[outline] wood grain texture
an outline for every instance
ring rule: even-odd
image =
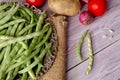
[[[87,26],[82,25],[79,21],[79,14],[73,17],[69,17],[69,21],[68,28],[67,33],[68,31],[67,38],[67,57],[68,55],[67,64],[67,80],[120,80],[120,69],[119,71],[120,65],[120,45],[120,34],[120,0],[107,0],[108,2],[108,7],[107,11],[103,16],[95,18],[94,22],[91,24]],[[84,57],[84,61],[82,62],[79,61],[76,57],[75,49],[81,35],[86,29],[90,29],[91,34],[92,32],[93,42],[94,42],[93,45],[95,56],[95,60],[93,69],[89,76],[85,76],[85,72],[87,68],[87,64],[88,62],[87,58],[88,58],[87,49],[87,45],[86,40],[84,44],[83,43],[82,53]],[[102,36],[104,34],[110,34],[108,31],[109,28],[115,30],[113,39],[112,40],[108,39],[103,39]],[[43,8],[44,9],[46,9],[49,13],[50,11],[46,4]],[[85,4],[85,7],[83,7],[82,11],[85,10],[87,10],[87,6]],[[18,0],[21,1],[25,2],[25,0]],[[56,80],[58,80],[57,78]]]
[[[120,71],[120,50],[119,52],[120,48],[120,45],[117,43],[120,43],[120,41],[117,42],[111,46],[100,52],[98,53],[100,54],[95,55],[95,57],[93,69],[91,73],[87,76],[85,74],[85,70],[86,72],[88,60],[76,67],[71,70],[67,73],[67,77],[68,79],[66,80],[116,80],[120,79],[120,73],[119,75]]]
[[[74,17],[69,18],[69,23],[70,23],[68,27],[68,47],[67,49],[68,57],[67,70],[69,70],[73,68],[81,63],[76,57],[76,52],[75,54],[76,50],[75,52],[76,48],[76,46],[78,43],[80,37],[83,32],[87,29],[89,29],[92,34],[93,42],[94,54],[96,54],[102,50],[103,50],[111,45],[115,42],[120,39],[120,13],[119,15],[120,11],[120,1],[118,0],[117,1],[113,0],[108,0],[108,9],[107,11],[103,16],[95,18],[94,22],[91,24],[87,26],[81,25],[83,24],[80,24],[78,19],[79,15],[77,15]],[[108,29],[114,29],[115,31],[113,35],[114,35],[113,39],[103,39],[103,34],[108,34],[109,37],[112,34],[110,33],[109,33]],[[86,40],[85,43],[83,45],[82,52],[84,59],[84,60],[88,58],[87,50],[87,46],[86,42],[87,42]]]

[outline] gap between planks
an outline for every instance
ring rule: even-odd
[[[119,39],[114,42],[105,47],[99,51],[95,53],[94,52],[94,57],[96,55],[107,48],[120,41],[120,39]],[[88,58],[86,58],[86,59],[72,67],[66,71],[66,73],[73,69],[74,68],[88,60]]]

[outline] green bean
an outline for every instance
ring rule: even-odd
[[[36,78],[35,74],[31,68],[28,72],[28,73],[32,79],[35,79]],[[28,66],[31,64],[30,59],[27,63],[27,67]]]
[[[45,12],[46,11],[42,12],[40,17],[39,18],[38,22],[37,23],[36,31],[38,31],[42,29],[42,26],[44,22],[44,20],[46,16]]]
[[[19,32],[19,35],[21,35],[25,33],[25,32],[33,27],[35,27],[36,23],[31,23],[33,24],[30,24],[24,28]]]
[[[3,48],[2,52],[0,54],[0,63],[2,62],[3,58],[4,58],[5,48]],[[0,65],[1,65],[2,64],[0,64]]]
[[[29,31],[25,34],[31,34],[33,32],[32,29],[33,28],[29,29]]]
[[[31,20],[30,23],[33,23],[34,21],[34,14],[29,8],[25,7],[23,8],[26,12],[27,13],[31,16]]]
[[[20,9],[20,11],[27,20],[30,21],[30,17],[28,13],[23,9]]]
[[[48,40],[52,32],[52,27],[50,27],[46,35],[41,42],[36,45],[34,49],[41,47],[46,41],[47,40]]]
[[[14,36],[18,26],[18,24],[15,24],[11,30],[10,34],[12,35],[10,36]]]
[[[48,46],[48,47],[43,50],[39,56],[32,64],[20,71],[18,72],[20,73],[24,73],[28,71],[37,65],[42,58],[43,60],[43,58],[48,50],[49,47],[50,49],[51,45]],[[41,68],[43,66],[41,63]]]
[[[42,63],[43,59],[46,54],[47,53],[51,54],[51,51],[50,51],[52,44],[47,40],[49,39],[52,32],[52,28],[50,24],[51,23],[43,23],[46,21],[44,20],[46,16],[45,12],[42,12],[41,17],[40,15],[39,20],[29,8],[23,7],[21,10],[19,3],[18,4],[8,5],[9,8],[5,7],[7,8],[1,9],[0,7],[0,14],[0,49],[4,48],[1,50],[0,59],[0,80],[13,80],[20,72],[21,80],[27,80],[28,76],[28,75],[34,79],[36,78],[36,74],[38,75],[38,74],[43,66]],[[36,67],[38,68],[34,70],[37,72],[35,74],[34,71],[33,69]],[[5,12],[3,11],[2,13],[2,10],[5,10]],[[0,6],[4,6],[2,5],[0,5]],[[4,14],[4,15],[1,14],[5,13]],[[39,43],[38,45],[36,44]],[[22,72],[22,77],[21,75]],[[42,51],[41,49],[42,47]]]
[[[47,28],[42,31],[32,33],[25,36],[17,37],[13,39],[6,41],[4,41],[4,42],[0,44],[0,47],[4,47],[11,44],[18,42],[20,42],[24,40],[30,39],[34,37],[39,36],[44,33],[49,29]],[[49,36],[52,31],[51,32],[51,28],[50,27],[49,33],[46,37],[45,40],[48,39]],[[39,46],[38,45],[38,47],[39,47]]]
[[[48,54],[49,52],[49,51],[52,45],[51,43],[45,43],[46,46],[45,46],[47,49]],[[36,75],[38,75],[40,71],[43,66],[42,66],[38,64],[37,70],[36,71]],[[41,58],[40,57],[40,62],[44,61],[43,60],[44,55],[40,54]],[[43,48],[41,51],[43,51],[45,49]],[[35,61],[37,59],[36,57]],[[52,54],[51,53],[51,55],[52,55]],[[42,55],[42,56],[41,57],[41,55]]]
[[[17,6],[6,16],[2,19],[0,21],[0,25],[4,24],[12,18],[12,17],[17,11],[20,5],[18,3]]]
[[[11,48],[11,44],[10,46],[7,46],[6,49],[4,56],[4,58],[2,63],[3,65],[5,61],[6,63],[8,58],[9,58],[9,53]]]
[[[24,49],[28,49],[28,48],[27,44],[21,41],[22,42],[17,42],[20,44],[21,44]]]
[[[13,5],[11,9],[5,12],[1,12],[0,15],[0,20],[6,16],[14,9],[15,5]]]
[[[38,19],[36,15],[33,15],[34,21],[34,22],[38,22]]]
[[[23,73],[27,72],[32,69],[34,68],[32,67],[35,67],[39,62],[38,57],[32,64],[20,71],[19,72],[19,73]],[[43,67],[42,63],[41,66],[42,67]],[[44,52],[44,54],[45,54],[45,53]]]
[[[24,50],[23,46],[18,52],[16,56],[20,54],[24,51]]]
[[[0,15],[0,20],[7,15],[9,11],[5,12],[1,12]]]
[[[25,20],[23,19],[16,19],[18,20],[14,20],[7,23],[1,26],[0,25],[0,30],[1,30],[10,26],[21,22],[25,22]]]
[[[8,72],[6,80],[13,80],[13,77],[12,79],[14,70],[12,70]]]
[[[9,61],[8,59],[10,58],[9,52],[10,50],[10,46],[8,46],[5,51],[3,60],[0,67],[0,80],[5,76],[6,75],[4,75],[6,70],[8,66],[7,63],[8,65]]]
[[[6,65],[9,64],[11,58],[10,57],[9,53],[11,49],[11,46],[7,46],[5,56],[4,54],[4,58],[2,62],[3,66],[0,67],[1,70],[2,69],[3,72],[7,69],[7,67]],[[1,68],[5,68],[3,67],[6,66],[6,68],[4,69]],[[10,33],[8,32],[8,30],[6,34]],[[4,35],[3,37],[5,38]],[[8,78],[9,80],[9,75]],[[9,38],[10,38],[10,37],[9,36]],[[5,73],[3,73],[3,74],[4,74]],[[1,74],[0,73],[0,75],[1,75]]]
[[[36,31],[40,31],[44,21],[45,15],[44,17],[45,14],[46,13],[42,14],[41,15],[37,23],[36,30]],[[37,41],[38,43],[37,39],[39,38],[35,37],[32,41],[30,45],[30,48],[33,48],[36,43]],[[42,66],[40,65],[42,64],[38,63],[39,68]],[[49,25],[50,24],[46,24],[44,27]],[[35,59],[36,61],[36,56],[34,57]],[[36,65],[35,63],[33,66]],[[39,70],[39,69],[38,68],[38,70]]]
[[[17,74],[19,69],[19,67],[16,68],[8,72],[6,80],[13,80]]]
[[[10,35],[11,29],[12,31],[12,26],[11,26],[9,27],[8,28],[8,29],[6,33],[7,36]]]
[[[21,23],[20,24],[17,29],[16,34],[16,36],[20,36],[18,34],[22,29],[25,23],[23,22]]]
[[[38,75],[40,71],[43,66],[39,65],[38,66],[38,67],[36,71],[36,75]],[[51,43],[47,43],[47,47],[46,45],[47,52],[49,52],[49,50],[51,47],[52,46]],[[40,57],[40,62],[44,61],[43,60],[43,56],[44,58],[45,54],[40,54],[41,59]]]
[[[51,56],[52,56],[52,52],[50,47],[48,50],[48,54]],[[45,41],[45,46],[48,47],[48,46],[53,44],[50,42],[51,43],[46,42]]]
[[[9,49],[6,49],[6,51],[4,59],[2,63],[2,66],[0,67],[1,71],[0,72],[0,76],[7,74],[6,73],[7,68],[10,68],[8,67],[12,65],[11,61],[16,54],[19,49],[21,48],[19,44],[16,44],[16,47],[15,45],[11,52],[10,51],[11,48],[8,46],[7,48]],[[9,52],[10,52],[10,53],[9,54]],[[5,73],[2,73],[3,72]],[[1,79],[1,78],[0,77],[0,79]]]
[[[23,46],[18,52],[17,56],[16,54],[17,60],[19,56],[24,55],[24,51],[23,53],[24,49],[28,49],[27,41],[22,41],[24,42],[20,41],[22,42],[17,42]],[[18,61],[20,61],[24,59],[20,58],[22,59]],[[24,35],[25,35],[25,34],[24,33]],[[21,53],[22,53],[22,54],[21,55]],[[23,56],[23,58],[24,58],[24,57]]]
[[[14,58],[14,57],[17,53],[19,50],[20,48],[21,50],[21,45],[17,43],[16,43],[12,49],[10,53],[10,57],[13,58]]]
[[[10,19],[13,20],[20,19],[20,17],[16,16],[14,16]],[[22,17],[21,16],[21,18],[22,18]]]
[[[38,75],[40,71],[43,66],[43,64],[42,66],[40,62],[39,61],[38,66],[36,71],[36,75]],[[37,57],[35,57],[35,60],[37,60]]]
[[[24,50],[21,54],[17,54],[12,62],[14,63],[18,63],[22,61],[24,58],[25,60],[26,54],[25,56],[25,52]]]
[[[0,35],[2,35],[6,33],[7,31],[7,29],[3,29],[5,30],[0,31]]]
[[[34,79],[35,79],[35,75],[33,71],[31,70],[28,71],[28,72],[30,76]],[[26,57],[27,56],[31,53],[28,49],[27,51]],[[27,61],[27,66],[28,66],[32,63],[30,61]],[[36,51],[37,51],[37,50],[36,49]]]
[[[26,58],[20,62],[18,63],[16,63],[12,65],[8,68],[6,72],[8,72],[13,69],[17,67],[18,66],[19,66],[24,63],[26,62],[32,58],[37,54],[38,54],[39,50],[38,48],[37,50],[35,50],[32,54],[27,56],[27,58]]]
[[[0,12],[10,6],[8,5],[10,4],[3,4],[5,5],[0,5]]]
[[[85,38],[88,32],[88,30],[86,30],[82,35],[76,49],[76,53],[79,60],[81,61],[82,59],[81,48]]]
[[[36,73],[36,77],[40,72],[40,71],[43,66],[43,63],[41,66],[42,60],[43,59],[41,59],[38,64],[37,67],[36,72],[35,70]],[[41,48],[40,52],[37,54],[38,55],[34,57],[34,60],[38,60],[37,59],[43,51],[45,48],[44,46],[41,46],[40,50]],[[47,49],[47,48],[46,47],[46,49]]]
[[[24,72],[21,80],[27,80],[27,72],[25,74]]]
[[[2,35],[0,35],[0,39],[3,40],[13,39],[14,37]]]
[[[6,52],[4,57],[3,64],[8,62],[8,64],[10,60],[11,62],[11,59],[15,56],[17,52],[21,47],[22,46],[16,43],[13,48],[10,46],[12,45],[7,46]],[[12,48],[12,50],[10,49]]]
[[[92,46],[91,35],[89,31],[88,34],[88,48],[89,60],[88,67],[86,71],[86,75],[87,75],[91,72],[93,64],[93,51]]]
[[[6,56],[5,54],[4,59],[6,59],[6,57],[10,51],[10,48],[12,47],[8,46],[7,45]],[[9,33],[11,29],[9,27],[6,33],[6,35],[9,34]],[[5,48],[4,51],[2,51],[4,54]],[[10,36],[9,38],[11,38]],[[3,61],[4,61],[4,60],[3,59]]]
[[[30,45],[30,48],[33,48],[38,41],[38,38],[36,36],[32,41]],[[46,24],[42,27],[47,28],[45,27],[49,26],[49,23]],[[37,25],[36,29],[36,31],[40,31],[39,30],[37,27],[41,27]],[[41,24],[41,26],[42,26],[42,25]],[[40,36],[39,35],[39,37],[40,37]]]
[[[19,65],[17,68],[16,67],[13,73],[12,79],[9,80],[13,80],[15,78],[19,71],[20,67]]]

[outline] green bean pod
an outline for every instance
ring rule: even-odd
[[[8,72],[13,69],[23,64],[24,63],[25,63],[31,59],[36,55],[38,54],[39,50],[38,48],[37,50],[35,50],[32,54],[27,56],[27,59],[25,56],[24,60],[22,59],[23,60],[19,62],[14,64],[8,68],[6,72]],[[24,52],[23,51],[23,53],[24,53]]]
[[[45,33],[48,29],[47,28],[42,31],[36,32],[23,36],[19,37],[14,37],[16,38],[6,41],[4,41],[4,42],[0,44],[0,47],[4,47],[11,44],[18,42],[20,42],[24,40],[31,39],[31,38],[39,36]],[[49,37],[49,36],[52,31],[50,27],[49,33],[46,37],[44,41],[46,41]],[[39,47],[39,46],[38,45],[38,47]]]
[[[22,9],[26,11],[26,13],[27,13],[31,16],[31,20],[30,23],[33,23],[34,21],[34,14],[29,8],[25,7]]]
[[[0,25],[3,25],[4,24],[12,18],[12,17],[17,11],[20,5],[18,3],[17,5],[13,10],[12,9],[10,13],[9,11],[9,14],[2,19],[0,21]]]
[[[31,23],[33,24],[30,24],[24,28],[19,32],[19,35],[22,35],[23,34],[33,27],[35,27],[36,23]]]
[[[50,27],[46,35],[47,36],[44,36],[43,40],[39,43],[36,45],[34,49],[41,47],[49,38],[52,32],[52,27]]]
[[[92,44],[91,35],[89,31],[88,33],[88,48],[89,60],[88,67],[86,71],[86,75],[87,75],[91,72],[93,64],[94,57],[93,54]]]
[[[13,75],[14,71],[14,69],[8,72],[6,80],[13,80],[14,79]]]
[[[15,36],[18,25],[18,23],[14,24],[13,28],[11,29],[11,33],[10,31],[11,36]]]
[[[44,49],[36,60],[30,65],[24,69],[18,72],[20,73],[24,73],[28,71],[34,67],[38,64],[40,60],[42,60],[45,55],[50,47],[52,46],[50,45],[48,46]],[[42,63],[41,66],[43,66]]]
[[[3,9],[4,11],[8,6],[9,8],[9,4],[2,4],[4,5],[0,5],[0,13]]]
[[[1,64],[4,58],[4,54],[6,50],[6,48],[3,48],[3,49],[0,54],[0,67],[1,65]]]
[[[15,5],[15,4],[11,7],[13,8],[11,8],[5,12],[1,12],[0,15],[0,21],[2,18],[2,21],[4,17],[5,19],[5,15],[6,16],[14,9]]]
[[[82,35],[76,49],[76,54],[79,60],[82,61],[82,59],[81,48],[85,38],[88,32],[88,30],[86,30]]]
[[[31,17],[23,8],[21,9],[20,10],[20,11],[27,20],[28,22],[32,19],[29,17]]]
[[[7,29],[3,29],[5,30],[0,31],[0,35],[4,35],[7,31]]]
[[[16,36],[19,36],[19,32],[21,31],[24,26],[25,23],[23,22],[21,22],[18,27],[16,32]]]
[[[9,22],[5,24],[0,26],[0,30],[4,29],[5,28],[10,27],[10,26],[21,22],[25,22],[25,20],[23,19],[16,19],[18,20],[14,20]]]
[[[27,71],[25,74],[24,72],[21,80],[27,80],[28,74],[27,76]]]

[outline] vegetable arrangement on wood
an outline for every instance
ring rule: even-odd
[[[52,47],[53,43],[50,40],[53,29],[52,25],[49,22],[45,21],[46,15],[45,11],[44,11],[40,14],[39,19],[33,11],[26,7],[22,6],[18,3],[10,2],[6,3],[2,2],[0,4],[0,80],[15,80],[19,79],[22,80],[26,80],[29,78],[36,79],[44,65],[43,66],[44,57],[47,55],[52,56]]]
[[[62,15],[69,16],[73,16],[77,14],[81,11],[81,6],[82,8],[81,3],[83,2],[88,5],[88,11],[84,11],[80,13],[79,20],[83,25],[87,25],[93,22],[95,16],[96,17],[101,16],[106,12],[107,8],[107,1],[105,0],[80,0],[82,1],[76,0],[48,0],[48,5],[51,10],[52,11],[57,14]],[[86,71],[86,75],[87,75],[91,72],[93,64],[94,57],[93,57],[92,40],[90,32],[87,30],[86,30],[81,37],[79,42],[77,46],[76,53],[79,60],[82,60],[83,58],[81,52],[82,45],[84,41],[84,40],[88,33],[88,50],[89,60],[88,67]],[[32,0],[26,0],[26,2],[27,2],[31,5],[37,6],[37,7],[41,6],[40,7],[44,5],[45,1],[43,0],[35,0],[35,2],[32,2]],[[14,41],[15,43],[15,41],[19,41],[20,45],[21,44],[26,48],[27,48],[25,44],[20,42],[24,40],[24,39],[29,39],[29,37],[28,36],[24,36],[24,38],[22,37],[14,39]],[[7,44],[4,43],[4,41],[1,45],[0,43],[0,48],[1,46],[3,47],[9,44],[12,44],[13,42],[13,41],[9,42],[6,41]],[[20,33],[19,31],[19,35],[21,35],[25,33],[29,28],[27,28],[23,29]],[[14,38],[12,38],[8,36],[1,36],[0,39],[11,39],[11,40]],[[24,11],[24,9],[20,11],[25,15],[26,15],[26,18],[28,21],[30,18],[30,16],[27,16],[27,15]],[[22,70],[21,72],[20,70],[20,73],[27,72],[27,69],[31,69],[27,67],[27,68]],[[30,25],[28,25],[30,28],[35,26],[36,24],[34,23]],[[19,21],[21,21],[22,23],[22,20],[20,20],[18,21],[14,21],[19,23]],[[29,74],[34,78],[34,75],[31,75],[33,73]],[[33,21],[33,17],[31,21],[30,20],[31,24]],[[37,33],[36,33],[33,35],[40,36],[36,34],[39,34]],[[1,31],[3,28],[4,27],[0,27]],[[0,22],[0,24],[5,24],[2,22]],[[8,23],[11,24],[15,22],[10,22],[12,23]],[[31,62],[28,62],[28,66],[30,63]],[[3,31],[4,33],[6,32],[4,31]],[[40,34],[42,34],[42,33],[38,33]],[[33,34],[29,35],[32,36],[32,35]],[[32,71],[28,72],[29,73]],[[7,27],[6,25],[5,27]],[[22,38],[23,40],[21,40]],[[41,65],[40,66],[41,68]]]
[[[81,1],[87,3],[88,7],[88,11],[84,11],[80,13],[80,20],[81,23],[85,25],[87,25],[91,23],[92,23],[93,19],[93,17],[96,17],[101,16],[106,12],[107,8],[107,1],[105,0],[83,0]],[[87,24],[85,23],[87,20]],[[81,15],[85,15],[83,16],[81,16]],[[91,12],[91,16],[90,14]],[[88,13],[85,13],[86,12]]]

